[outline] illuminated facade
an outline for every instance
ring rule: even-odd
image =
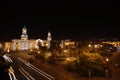
[[[20,39],[21,46],[21,50],[27,50],[29,45],[27,44],[29,43],[28,40],[27,29],[24,27],[22,30],[21,41]]]
[[[48,32],[47,42],[48,42],[47,46],[48,50],[50,47],[50,43],[52,39],[51,34],[52,33]]]
[[[35,47],[35,40],[34,39],[32,40],[28,40],[27,30],[25,26],[24,27],[22,30],[22,32],[21,39],[13,39],[11,43],[11,50],[15,51],[22,50],[26,50],[31,49]]]
[[[51,37],[51,33],[49,31],[48,34],[47,40],[37,39],[38,40],[32,39],[28,39],[27,30],[25,26],[24,27],[22,30],[22,32],[21,39],[13,39],[11,42],[10,48],[12,51],[16,51],[23,50],[33,49],[37,48],[38,50],[39,46],[38,48],[38,43],[42,44],[40,45],[42,46],[46,46],[49,50],[50,46],[50,43],[52,39]]]
[[[9,52],[11,47],[11,43],[9,42],[5,42],[5,44],[4,48],[5,46],[4,51]]]
[[[114,46],[115,47],[117,47],[117,49],[120,49],[120,41],[115,41],[117,42],[102,42],[105,43],[110,44]]]

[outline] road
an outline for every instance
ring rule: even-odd
[[[41,62],[37,60],[36,60],[32,63],[36,63],[34,64],[31,63],[31,64],[27,61],[25,60],[29,60],[26,58],[31,58],[29,57],[33,55],[30,55],[26,54],[26,52],[17,52],[12,53],[8,53],[12,56],[10,56],[13,61],[12,63],[12,67],[14,70],[15,75],[18,80],[66,80],[66,71],[65,73],[60,69],[56,69],[55,65],[54,67],[51,67],[50,65],[46,65]],[[68,79],[71,80],[73,79]]]
[[[13,62],[12,63],[12,67],[14,71],[15,76],[17,80],[55,80],[55,78],[49,74],[48,74],[45,72],[39,69],[31,64],[25,60],[21,58],[17,57],[16,58],[13,54],[11,57],[11,58]]]
[[[21,57],[19,57],[21,56],[16,54],[18,53],[13,53],[15,54],[11,54],[11,58],[13,62],[12,63],[12,67],[14,71],[14,75],[17,80],[68,80],[64,77],[66,75],[64,73],[60,73],[64,75],[64,76],[61,75],[59,73],[60,70],[57,71],[57,68],[56,70],[55,66],[51,68],[46,64],[47,65],[44,65],[40,62],[38,61],[34,63],[38,65],[36,67],[36,65],[34,66],[31,64]],[[119,75],[120,71],[120,68],[115,68],[115,63],[116,63],[120,64],[120,51],[118,51],[114,53],[113,54],[110,58],[109,56],[111,62],[113,63],[110,65],[110,66],[112,70],[112,78],[111,76],[110,80],[119,80],[120,78],[120,73]],[[91,79],[94,80],[105,80],[105,78],[101,79],[103,78],[96,77]],[[81,79],[82,78],[78,79],[76,80],[86,80],[85,78]],[[21,54],[22,56],[26,57],[26,55],[22,55],[25,53]],[[73,79],[68,79],[71,80]]]

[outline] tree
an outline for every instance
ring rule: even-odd
[[[113,52],[115,52],[117,50],[116,47],[112,46],[114,45],[108,44],[103,44],[103,45],[100,49],[99,47],[99,52],[101,56],[106,57],[107,56],[111,56]]]
[[[103,57],[98,54],[99,53],[93,53],[95,54],[89,53],[84,52],[80,54],[79,59],[78,61],[71,62],[69,65],[69,70],[72,70],[73,72],[73,70],[80,74],[85,75],[83,76],[88,76],[88,71],[91,70],[91,74],[95,76],[104,76],[101,74],[104,74],[104,69],[103,65],[104,65],[103,61],[104,61]]]

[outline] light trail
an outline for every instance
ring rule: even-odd
[[[56,79],[52,76],[39,69],[31,64],[25,60],[21,58],[17,58],[18,60],[22,62],[27,66],[29,67],[35,71],[49,80],[54,80]]]

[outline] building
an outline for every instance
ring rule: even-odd
[[[9,52],[11,47],[11,43],[9,42],[5,42],[5,46],[4,51]]]
[[[48,43],[47,46],[48,50],[50,47],[50,43],[52,39],[51,34],[52,33],[48,32],[47,43]]]
[[[9,50],[14,51],[26,50],[38,48],[38,44],[40,41],[41,45],[42,46],[46,46],[49,50],[50,46],[50,43],[52,39],[51,37],[51,33],[49,31],[48,34],[47,40],[37,39],[38,40],[34,39],[28,39],[27,30],[25,26],[22,28],[22,30],[21,39],[12,39],[11,42],[6,42],[5,44],[5,48],[4,46],[5,51],[9,51],[7,50],[11,51]]]
[[[109,42],[104,42],[102,43],[110,44],[117,48],[118,49],[120,49],[120,41],[116,41],[112,42],[113,41],[107,41]]]

